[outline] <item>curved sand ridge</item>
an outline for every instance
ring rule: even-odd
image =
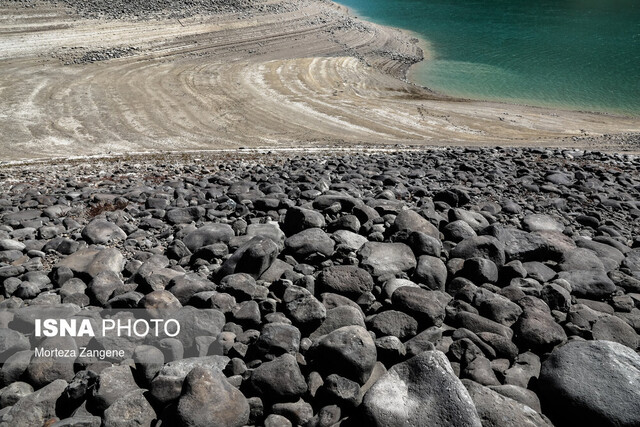
[[[549,110],[495,103],[471,102],[444,98],[401,80],[410,64],[418,60],[422,53],[413,39],[399,31],[353,20],[345,15],[344,9],[329,3],[310,0],[286,4],[280,12],[247,11],[181,19],[113,20],[81,18],[67,10],[40,3],[37,8],[20,8],[9,2],[0,3],[0,153],[2,160],[133,151],[229,148],[243,146],[263,147],[362,144],[530,144],[567,145],[566,137],[640,131],[639,119]]]

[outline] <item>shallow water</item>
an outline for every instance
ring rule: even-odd
[[[535,105],[640,115],[640,2],[634,0],[339,0],[358,16],[383,24],[414,31],[429,43],[429,59],[413,68],[409,77],[414,81],[442,93],[476,99],[510,101]]]

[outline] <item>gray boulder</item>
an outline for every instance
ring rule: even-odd
[[[621,344],[605,341],[574,341],[554,350],[549,358],[543,362],[539,380],[539,395],[544,413],[548,415],[555,424],[560,425],[640,426],[640,357],[636,352]]]
[[[467,390],[455,375],[445,355],[438,351],[426,351],[405,362],[395,365],[372,386],[364,397],[362,408],[367,425],[381,427],[400,426],[429,426],[442,427],[455,425],[459,426],[480,427],[482,424]]]

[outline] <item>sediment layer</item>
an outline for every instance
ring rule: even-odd
[[[148,9],[124,8],[114,3],[105,10],[103,2],[68,2],[80,9],[64,7],[62,2],[0,2],[0,132],[0,157],[5,160],[117,152],[256,147],[347,146],[351,144],[403,144],[436,145],[462,144],[555,145],[591,146],[595,136],[639,132],[640,126],[637,119],[449,99],[402,80],[407,68],[424,56],[415,39],[405,33],[354,19],[342,8],[330,2],[309,0],[263,2],[252,5],[224,1],[219,8],[206,8],[194,1],[192,9],[167,11],[157,2],[141,2]],[[608,143],[597,140],[599,148]]]

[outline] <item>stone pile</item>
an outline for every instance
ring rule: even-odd
[[[372,154],[286,156],[282,153],[230,157],[134,158],[2,167],[0,171],[0,355],[6,360],[0,370],[0,424],[10,426],[310,426],[459,426],[640,425],[640,158],[574,151],[494,148],[433,150]],[[82,318],[98,308],[136,308],[162,318],[169,313],[183,325],[179,337],[162,339],[159,345],[132,343],[124,360],[58,359],[36,361],[32,346],[73,348],[94,343],[64,337],[38,339],[19,330],[37,317]]]

